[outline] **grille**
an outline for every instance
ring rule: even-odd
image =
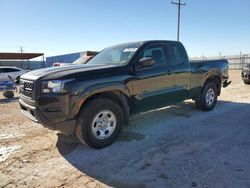
[[[24,95],[26,97],[31,99],[33,95],[34,83],[31,81],[24,80],[20,80],[20,94]]]

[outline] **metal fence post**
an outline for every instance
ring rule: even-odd
[[[242,58],[242,52],[240,52],[240,61],[241,69],[243,69]]]

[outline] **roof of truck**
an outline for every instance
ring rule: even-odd
[[[144,41],[139,41],[133,42],[123,43],[111,46],[112,47],[120,46],[125,45],[129,45],[127,46],[132,45],[136,45],[136,44],[141,46],[142,45],[146,43],[152,43],[161,42],[159,43],[164,42],[177,42],[179,41],[164,40],[146,40]]]

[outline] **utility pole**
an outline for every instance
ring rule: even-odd
[[[20,49],[21,55],[23,52],[22,45],[21,47],[20,45]]]
[[[177,41],[179,41],[180,31],[180,14],[181,6],[186,6],[186,3],[181,3],[181,0],[178,0],[178,2],[173,2],[173,1],[170,3],[177,5],[178,7],[178,18],[177,33]]]

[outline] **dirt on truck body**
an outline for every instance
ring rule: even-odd
[[[250,187],[250,165],[249,161],[250,155],[250,126],[249,122],[250,106],[250,87],[241,81],[241,71],[230,71],[229,73],[232,84],[227,88],[223,90],[216,106],[212,111],[204,113],[196,109],[194,103],[190,100],[162,109],[155,110],[132,117],[131,126],[125,127],[115,144],[101,150],[94,150],[78,144],[61,134],[42,127],[23,116],[20,111],[17,94],[13,100],[4,99],[0,93],[0,187],[103,187],[213,187]]]

